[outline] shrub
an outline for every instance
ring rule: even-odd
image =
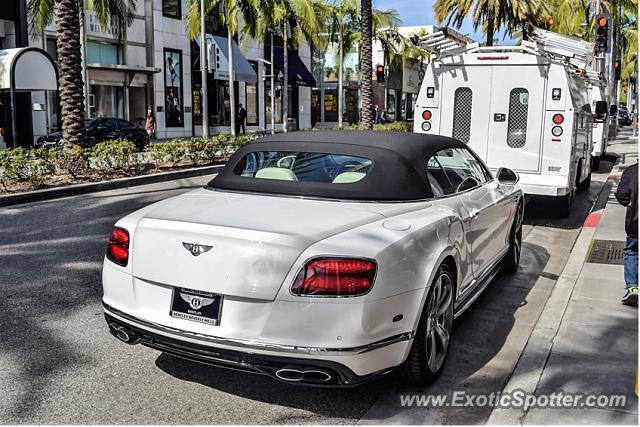
[[[386,131],[409,132],[413,132],[413,123],[406,121],[397,121],[389,123],[381,124],[375,124],[373,127],[374,130],[379,131]]]
[[[91,148],[83,148],[79,146],[74,146],[69,149],[52,148],[47,150],[49,158],[55,167],[56,173],[65,173],[71,176],[75,179],[88,173],[90,169],[89,166],[89,159],[93,156],[93,152]]]
[[[150,147],[152,161],[157,165],[168,163],[172,166],[176,166],[185,158],[186,152],[185,144],[184,144],[178,140],[173,140],[170,142],[154,144]]]
[[[93,149],[93,165],[97,171],[106,176],[111,176],[121,173],[125,173],[140,172],[144,164],[139,157],[135,144],[125,140],[113,140],[97,144]]]
[[[33,150],[27,150],[21,147],[10,150],[0,150],[0,182],[5,192],[9,190],[9,186],[19,182],[28,182],[37,187],[41,187],[44,183],[45,178],[53,172],[50,163],[37,155]]]

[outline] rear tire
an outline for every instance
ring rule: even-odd
[[[575,195],[575,187],[567,195],[560,197],[558,202],[559,213],[561,217],[567,217],[570,215]]]
[[[592,170],[596,170],[599,169],[600,164],[601,156],[593,156],[591,160]]]
[[[502,261],[501,268],[502,272],[509,274],[517,273],[521,254],[522,242],[522,230],[523,208],[522,203],[519,203],[510,234],[509,239],[509,248],[505,256]]]
[[[584,191],[589,189],[591,184],[591,172],[589,172],[589,174],[587,178],[577,185],[577,189],[580,191]]]
[[[453,277],[447,265],[443,264],[439,268],[431,286],[420,319],[417,331],[408,356],[401,368],[401,372],[406,380],[417,385],[429,385],[436,381],[443,369],[447,358],[453,325],[454,285]]]

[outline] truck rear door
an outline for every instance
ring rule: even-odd
[[[490,107],[491,93],[492,67],[459,64],[451,65],[445,64],[441,79],[442,88],[441,93],[442,102],[440,120],[440,134],[452,137],[469,145],[483,160],[487,158],[488,124],[487,115]]]
[[[494,168],[506,166],[516,171],[527,172],[540,172],[542,155],[542,142],[543,118],[545,107],[545,98],[548,69],[547,65],[534,65],[502,66],[494,65],[492,72],[491,98],[489,112],[488,146],[486,159],[489,167]]]

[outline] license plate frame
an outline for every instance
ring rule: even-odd
[[[169,312],[170,316],[176,318],[197,322],[213,326],[219,326],[221,316],[223,301],[223,295],[202,291],[178,287],[174,287],[172,294]]]

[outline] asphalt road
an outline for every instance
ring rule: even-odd
[[[198,424],[334,423],[345,424],[379,419],[376,413],[393,392],[404,389],[404,385],[393,375],[357,389],[332,390],[295,387],[261,376],[218,369],[168,356],[142,346],[126,346],[108,334],[101,307],[101,268],[106,238],[116,220],[138,208],[203,184],[209,178],[199,178],[98,193],[0,209],[0,391],[0,423],[17,424],[61,423]],[[603,184],[595,182],[590,191],[579,195],[575,213],[568,219],[551,220],[536,213],[540,207],[528,210],[521,271],[513,276],[499,278],[457,323],[452,348],[454,352],[435,390],[461,386],[478,389],[494,389],[505,382],[523,347],[586,216]],[[443,422],[482,422],[488,414],[477,412],[464,415],[446,414],[439,418]],[[610,166],[603,162],[604,178]]]

